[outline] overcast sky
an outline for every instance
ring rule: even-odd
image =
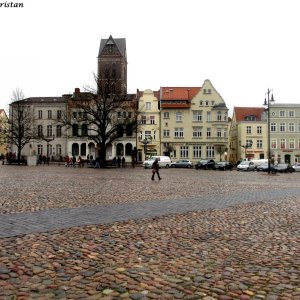
[[[21,8],[0,7],[1,46],[0,51],[0,108],[6,109],[11,100],[12,91],[18,88],[22,89],[26,97],[49,96],[60,96],[66,93],[71,93],[75,88],[93,84],[93,72],[97,72],[97,57],[101,38],[108,38],[110,34],[115,38],[126,38],[128,66],[128,93],[135,93],[136,89],[143,90],[147,89],[158,90],[162,86],[201,86],[205,79],[209,79],[225,101],[231,112],[234,106],[261,106],[268,88],[273,89],[274,97],[277,103],[300,102],[299,84],[300,60],[300,44],[299,35],[300,21],[299,12],[300,4],[299,0],[204,0],[154,0],[150,1],[138,0],[116,0],[112,1],[90,0],[19,0],[25,6]]]

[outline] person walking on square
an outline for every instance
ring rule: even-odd
[[[157,175],[159,180],[161,180],[161,178],[159,172],[159,166],[158,159],[155,159],[152,166],[152,175],[151,180],[155,180],[154,177],[156,173]]]
[[[125,160],[126,162],[125,157],[122,157],[122,162],[121,160],[122,164],[122,168],[125,168]]]

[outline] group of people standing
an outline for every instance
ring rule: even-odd
[[[72,156],[66,156],[65,159],[65,166],[68,167],[76,167],[77,164],[78,167],[82,167],[84,166],[84,162],[81,157],[80,155],[77,160],[75,156],[70,157]]]

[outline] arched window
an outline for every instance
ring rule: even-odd
[[[131,156],[133,149],[132,144],[128,143],[127,143],[125,147],[125,155],[130,156]]]
[[[124,148],[123,144],[119,143],[118,143],[116,148],[117,154],[117,156],[123,156],[124,154]]]
[[[80,149],[80,155],[82,156],[86,156],[86,143],[82,143],[84,144],[81,144]]]
[[[87,124],[82,124],[81,130],[82,136],[87,136],[88,134],[88,129]]]
[[[126,125],[126,136],[132,136],[133,134],[133,128],[131,127],[133,127],[131,123],[130,123]]]
[[[73,143],[75,144],[72,144],[72,156],[78,156],[79,154],[79,145],[77,143]]]
[[[78,124],[73,124],[72,127],[72,135],[74,136],[78,136]]]

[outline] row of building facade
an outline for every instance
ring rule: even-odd
[[[300,104],[273,104],[269,110],[269,118],[264,107],[234,107],[233,116],[228,116],[229,111],[224,100],[209,80],[205,80],[200,87],[161,87],[156,92],[149,89],[142,91],[137,90],[136,94],[127,95],[130,101],[136,101],[138,114],[138,128],[129,134],[127,133],[107,145],[107,159],[120,156],[125,157],[126,161],[131,161],[132,153],[136,153],[138,161],[142,161],[146,158],[153,155],[169,155],[172,160],[187,159],[195,162],[201,159],[228,160],[234,163],[242,159],[251,159],[268,158],[269,151],[274,161],[294,163],[300,160]],[[89,138],[89,127],[80,121],[80,113],[72,103],[74,98],[69,95],[64,95],[60,97],[41,97],[27,98],[21,101],[30,107],[34,115],[34,126],[40,139],[34,139],[23,148],[22,155],[46,155],[58,160],[65,156],[97,157],[99,145]],[[111,35],[108,39],[101,39],[98,58],[98,78],[104,82],[108,75],[115,79],[111,83],[110,89],[117,93],[127,93],[127,64],[126,43],[125,39],[113,39]],[[68,114],[73,117],[74,123],[71,127],[65,127],[60,124],[60,118]],[[7,152],[16,152],[15,145],[10,144],[6,147]],[[74,94],[81,93],[79,89],[75,89]],[[120,112],[116,112],[120,118],[123,116]]]

